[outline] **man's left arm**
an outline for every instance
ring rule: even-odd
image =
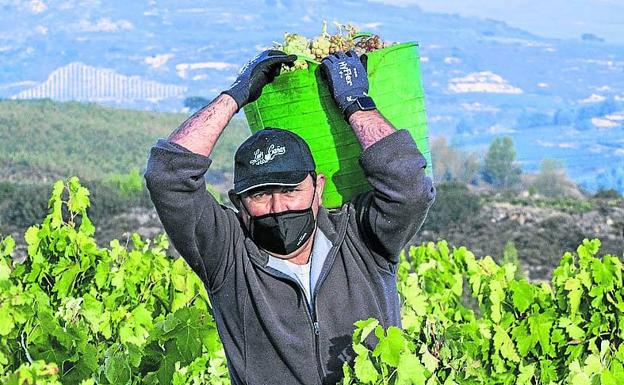
[[[420,228],[435,197],[435,189],[431,179],[425,175],[426,161],[407,130],[398,131],[375,108],[374,101],[368,96],[368,79],[365,66],[366,56],[363,63],[354,51],[334,53],[322,61],[321,68],[337,106],[353,129],[364,150],[359,160],[365,174],[374,190],[356,197],[354,203],[358,216],[358,224],[367,243],[375,252],[393,263],[398,262],[398,253]]]
[[[373,190],[359,196],[354,202],[358,215],[359,226],[371,248],[391,262],[396,263],[401,250],[421,227],[435,198],[435,189],[431,179],[425,175],[426,161],[408,131],[395,129],[377,110],[355,112],[349,117],[349,121],[364,150],[359,159],[361,166]]]

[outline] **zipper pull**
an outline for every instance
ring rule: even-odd
[[[317,335],[319,335],[319,326],[318,322],[314,322],[313,324],[314,328],[314,333]]]

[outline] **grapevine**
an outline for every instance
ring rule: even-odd
[[[150,241],[135,234],[126,241],[113,240],[108,248],[99,248],[93,237],[95,230],[88,217],[89,193],[75,177],[55,183],[49,203],[50,210],[43,223],[30,227],[24,236],[29,249],[26,263],[14,264],[15,242],[11,236],[0,238],[0,384],[74,385],[121,384],[225,385],[229,383],[225,357],[203,284],[183,260],[167,257],[168,240],[163,234]],[[611,385],[624,384],[624,270],[619,256],[599,255],[600,240],[584,240],[574,253],[564,254],[549,283],[516,278],[514,264],[497,265],[491,257],[479,259],[464,247],[450,249],[445,241],[423,244],[402,254],[397,270],[397,285],[401,302],[402,328],[384,328],[378,319],[356,321],[352,337],[354,361],[343,366],[343,385],[364,384],[424,384]]]
[[[75,177],[55,183],[49,203],[50,211],[42,224],[31,226],[24,235],[28,246],[28,258],[23,264],[13,264],[11,255],[16,244],[10,236],[0,240],[0,384],[80,385],[141,383],[148,384],[194,383],[211,384],[227,384],[227,372],[224,355],[203,284],[182,259],[173,260],[165,255],[169,242],[164,234],[147,241],[136,234],[126,241],[113,240],[108,248],[98,248],[93,237],[95,230],[86,212],[90,205],[89,192]]]
[[[402,330],[394,327],[383,329],[376,319],[358,321],[353,337],[353,348],[357,355],[353,367],[345,364],[343,385],[358,384],[504,384],[527,385],[537,384],[584,385],[597,384],[612,385],[624,383],[624,324],[621,320],[624,302],[623,268],[619,258],[612,255],[598,256],[600,240],[586,240],[577,249],[577,254],[567,252],[554,272],[551,283],[531,283],[524,279],[515,279],[515,266],[511,264],[499,266],[489,257],[479,260],[463,246],[451,251],[444,240],[410,249],[408,255],[402,255],[398,271],[398,283],[402,306]],[[373,331],[379,342],[374,348],[365,344],[365,338]],[[471,296],[476,303],[472,306],[466,304]]]

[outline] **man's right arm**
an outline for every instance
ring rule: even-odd
[[[235,113],[248,103],[258,100],[264,86],[272,81],[279,73],[282,65],[292,65],[297,57],[274,50],[268,50],[261,53],[244,66],[231,87],[180,125],[167,140],[161,139],[151,150],[145,175],[147,187],[160,219],[174,246],[211,290],[216,290],[225,277],[233,260],[233,248],[242,233],[241,225],[235,213],[220,206],[207,190],[204,176],[211,162],[209,157],[219,137]]]
[[[226,94],[221,94],[209,104],[198,111],[183,123],[169,136],[168,140],[184,147],[189,151],[209,157],[220,135],[238,109],[236,102],[232,97]]]
[[[215,290],[224,279],[232,262],[232,248],[236,242],[236,238],[242,234],[238,220],[234,212],[221,207],[207,190],[204,177],[211,163],[209,157],[217,140],[238,107],[230,96],[222,94],[188,119],[173,132],[167,140],[162,139],[151,149],[145,176],[147,187],[160,219],[173,245],[211,290]]]

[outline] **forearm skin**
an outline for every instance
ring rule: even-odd
[[[226,94],[221,94],[210,103],[195,113],[179,126],[168,138],[170,142],[178,144],[195,153],[209,157],[219,137],[227,125],[238,109],[237,105],[233,98]]]
[[[353,129],[355,134],[362,146],[364,150],[383,138],[395,132],[397,130],[384,118],[378,110],[371,110],[369,111],[357,111],[349,117],[349,123]]]

